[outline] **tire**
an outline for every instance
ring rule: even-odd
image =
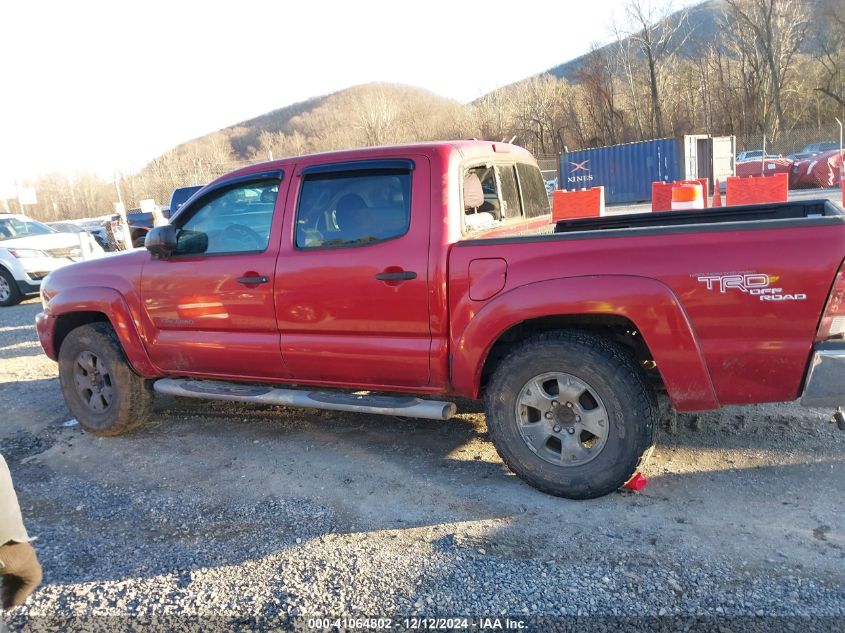
[[[114,436],[126,433],[144,424],[151,415],[153,394],[146,381],[131,370],[115,333],[109,323],[94,323],[73,329],[62,342],[58,355],[60,384],[67,405],[71,413],[87,431],[99,436]]]
[[[501,458],[514,473],[534,487],[549,494],[574,499],[597,498],[618,489],[631,477],[650,454],[658,416],[657,400],[644,372],[631,355],[622,348],[600,336],[585,332],[559,331],[539,335],[519,344],[497,367],[484,396],[489,434]]]
[[[0,268],[0,306],[5,307],[13,306],[18,304],[23,300],[24,295],[20,290],[15,280],[9,271],[4,268]]]
[[[145,246],[145,242],[146,236],[144,235],[145,236],[136,237],[133,241],[133,248],[142,248]]]

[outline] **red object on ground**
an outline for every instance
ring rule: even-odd
[[[622,487],[627,490],[640,491],[647,486],[648,482],[647,478],[640,473],[636,472]]]
[[[788,196],[789,179],[786,173],[771,175],[772,176],[743,178],[739,177],[727,177],[726,206],[787,202]]]
[[[671,210],[671,198],[672,182],[658,182],[652,182],[652,211],[654,212]]]
[[[704,188],[700,182],[681,182],[679,183],[674,183],[672,189],[672,210],[681,210],[704,209]]]
[[[564,219],[595,217],[605,216],[604,187],[600,186],[582,190],[556,190],[553,194],[553,221]]]
[[[700,183],[704,194],[704,208],[708,208],[706,192],[709,190],[709,179],[705,178],[694,180],[688,180],[669,182],[656,181],[652,183],[652,212],[663,211],[672,211],[672,188],[677,185],[684,184]]]
[[[741,177],[758,176],[768,176],[780,173],[790,173],[793,167],[794,163],[791,159],[781,158],[763,160],[758,160],[746,161],[736,164],[736,176]]]
[[[835,187],[840,184],[843,161],[839,149],[819,154],[808,159],[795,163],[790,175],[790,188],[796,188]]]
[[[713,208],[718,208],[722,207],[721,194],[720,187],[720,183],[718,179],[716,179],[714,187],[714,191],[712,205]]]

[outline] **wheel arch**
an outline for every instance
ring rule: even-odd
[[[59,293],[52,297],[45,308],[45,318],[40,318],[37,323],[42,344],[49,356],[55,360],[58,356],[62,343],[70,332],[78,327],[98,322],[108,322],[115,332],[127,361],[134,372],[143,377],[152,378],[162,375],[152,363],[144,347],[136,322],[124,297],[115,289],[95,287],[93,288],[77,288]]]
[[[654,360],[660,379],[674,405],[679,411],[709,410],[719,406],[705,362],[692,326],[680,302],[669,287],[657,280],[636,276],[608,275],[556,279],[520,286],[489,301],[476,313],[462,333],[452,340],[453,357],[452,372],[453,387],[459,394],[477,398],[496,365],[513,345],[540,332],[564,329],[578,329],[599,332],[631,348],[639,361]]]
[[[100,322],[111,323],[105,313],[96,311],[79,311],[77,312],[69,312],[59,315],[56,319],[56,323],[53,338],[53,343],[57,356],[62,344],[69,333],[76,328],[93,323]]]
[[[616,314],[581,314],[560,314],[544,316],[521,321],[504,330],[493,343],[484,359],[480,375],[480,389],[484,388],[495,369],[511,350],[524,341],[538,334],[561,330],[576,330],[594,333],[616,342],[630,351],[632,356],[640,363],[653,362],[653,355],[634,322],[630,318]],[[655,368],[656,373],[662,384],[662,378]]]

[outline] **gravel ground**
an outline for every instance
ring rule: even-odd
[[[530,630],[628,629],[755,630],[842,630],[845,625],[845,469],[845,435],[827,422],[829,411],[803,409],[793,404],[730,408],[702,416],[679,416],[675,430],[665,424],[646,474],[651,482],[642,493],[618,493],[595,501],[573,502],[540,494],[506,471],[490,443],[477,404],[463,402],[458,418],[443,422],[158,398],[154,423],[127,437],[100,440],[64,423],[68,418],[52,363],[40,352],[32,323],[39,306],[31,301],[0,313],[0,447],[14,475],[26,521],[44,567],[45,581],[26,605],[8,614],[11,630],[126,630],[152,623],[162,630],[308,628],[308,617],[390,616],[402,628],[405,616],[511,616]]]

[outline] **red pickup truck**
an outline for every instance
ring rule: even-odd
[[[43,310],[36,322],[45,353],[59,363],[60,384],[70,411],[92,433],[115,436],[139,425],[150,415],[153,393],[445,419],[456,411],[449,397],[484,398],[490,436],[505,463],[532,486],[556,495],[582,499],[607,494],[627,481],[651,446],[657,420],[656,391],[665,390],[677,412],[702,411],[725,405],[802,399],[805,405],[836,407],[845,403],[845,280],[840,269],[845,251],[845,215],[827,201],[552,222],[544,183],[534,158],[522,148],[500,143],[460,141],[365,149],[291,158],[240,169],[200,189],[165,226],[150,230],[145,249],[57,270],[42,282]]]

